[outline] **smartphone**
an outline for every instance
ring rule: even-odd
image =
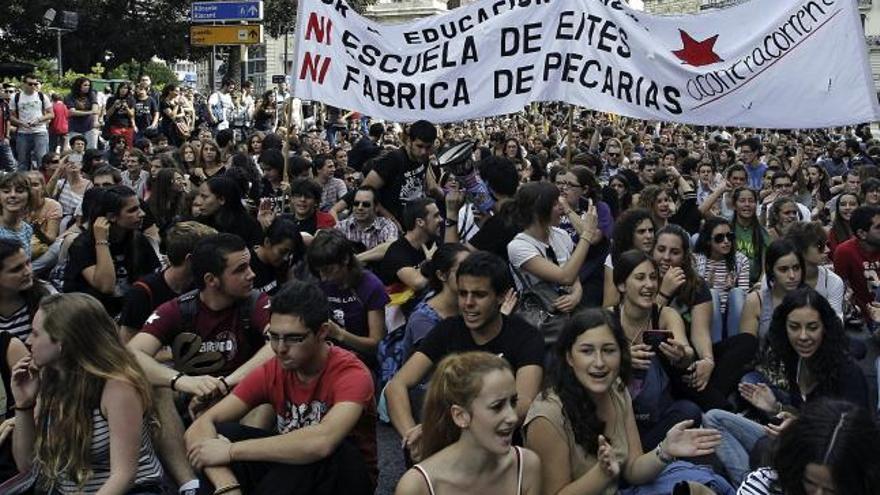
[[[645,330],[642,335],[643,342],[651,347],[654,352],[658,351],[661,343],[673,340],[674,337],[672,331],[658,330]]]

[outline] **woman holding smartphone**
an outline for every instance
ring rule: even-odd
[[[61,163],[48,182],[47,189],[49,195],[60,203],[62,207],[61,231],[62,233],[73,224],[75,214],[82,202],[83,195],[92,185],[91,181],[84,177],[82,170],[82,155],[68,154],[61,158]]]

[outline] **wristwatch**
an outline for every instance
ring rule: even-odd
[[[457,218],[456,220],[446,218],[444,223],[445,227],[452,227],[458,224]]]

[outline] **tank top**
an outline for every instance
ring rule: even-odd
[[[514,451],[516,456],[517,466],[517,484],[516,495],[522,495],[522,483],[523,471],[522,452],[520,447],[514,445]],[[429,490],[430,495],[436,495],[432,482],[426,470],[419,463],[413,466],[424,478]]]
[[[81,489],[77,487],[76,483],[65,476],[61,477],[55,489],[58,493],[64,494],[83,493],[96,493],[106,482],[110,476],[110,429],[109,424],[99,408],[94,408],[93,413],[93,428],[91,454],[91,461],[93,474]],[[153,447],[148,428],[142,428],[140,447],[137,468],[134,485],[139,487],[154,486],[160,486],[163,482],[163,472],[162,467]]]

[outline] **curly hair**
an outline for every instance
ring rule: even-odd
[[[571,352],[578,337],[585,332],[603,327],[609,328],[612,333],[621,353],[621,363],[618,376],[623,384],[628,382],[631,370],[631,359],[628,342],[619,323],[608,310],[601,308],[592,308],[576,312],[562,330],[554,350],[555,358],[550,366],[547,385],[541,395],[546,399],[551,390],[559,397],[564,415],[574,434],[575,442],[588,453],[594,453],[598,450],[597,438],[605,429],[605,423],[598,415],[595,403],[589,393],[578,379],[568,362],[568,356]]]
[[[787,331],[787,319],[792,311],[802,308],[811,308],[818,311],[823,330],[821,343],[813,356],[806,360],[806,365],[818,381],[815,392],[821,395],[833,395],[838,388],[842,368],[848,360],[848,341],[841,322],[827,300],[812,288],[802,287],[787,294],[780,305],[774,311],[770,325],[768,336],[773,359],[784,366],[787,381],[792,385],[796,385],[799,356],[790,341]]]
[[[633,243],[633,239],[637,226],[645,220],[651,220],[653,228],[653,218],[648,210],[643,208],[634,208],[622,213],[615,223],[612,235],[612,242],[611,255],[612,263],[616,265],[617,261],[621,254],[634,248]]]

